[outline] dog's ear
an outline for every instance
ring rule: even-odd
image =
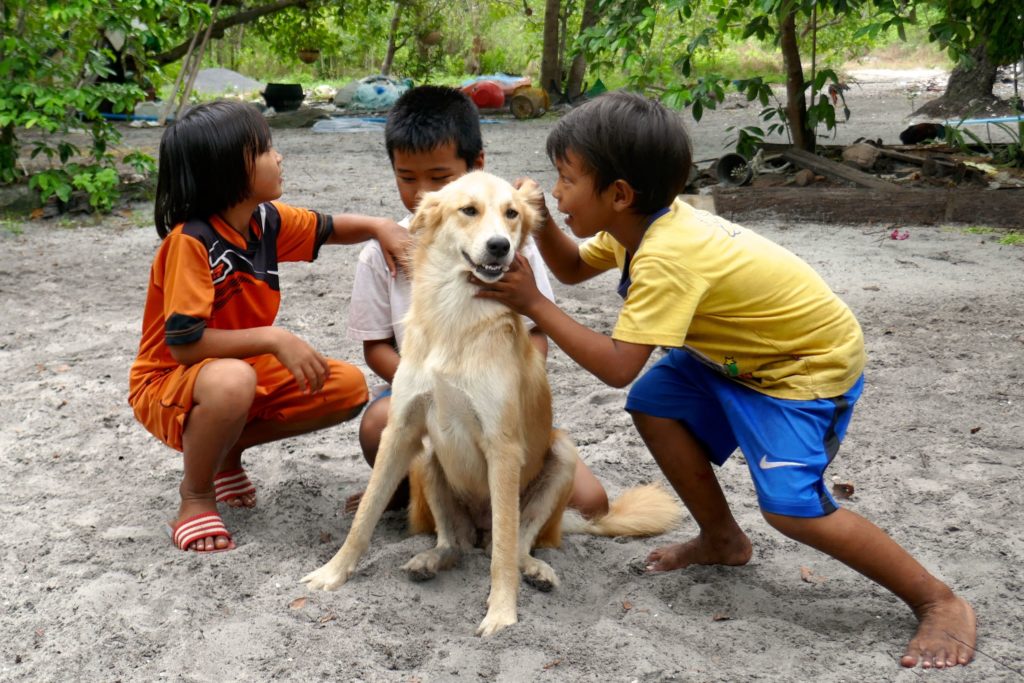
[[[544,194],[539,185],[530,179],[523,180],[515,193],[520,214],[523,219],[524,233],[529,234],[539,227],[547,219],[547,212]]]
[[[442,220],[442,204],[436,192],[428,192],[421,197],[409,227],[410,233],[420,239],[423,233],[430,233],[439,226]]]

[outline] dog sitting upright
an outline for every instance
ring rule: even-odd
[[[480,522],[491,518],[491,585],[487,612],[476,633],[486,636],[516,622],[519,574],[544,591],[559,583],[549,564],[529,554],[533,547],[560,546],[562,515],[572,491],[577,452],[569,437],[552,427],[551,397],[543,357],[531,343],[521,316],[498,303],[478,298],[468,275],[491,282],[501,279],[539,218],[533,203],[544,201],[537,190],[515,190],[510,184],[485,172],[473,172],[422,198],[409,229],[417,240],[412,262],[412,300],[407,318],[402,360],[395,375],[390,411],[374,468],[344,546],[327,564],[301,579],[313,588],[335,589],[351,576],[388,501],[407,472],[410,476],[410,527],[417,532],[437,530],[437,546],[414,556],[403,568],[415,580],[429,579],[456,563],[461,552],[474,546]],[[660,487],[635,488],[611,504],[609,514],[579,530],[606,535],[652,535],[676,525],[682,512],[676,500]]]

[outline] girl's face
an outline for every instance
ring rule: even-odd
[[[283,158],[272,146],[267,151],[257,157],[254,161],[250,177],[251,199],[260,203],[277,199],[283,194],[283,171],[281,163]]]
[[[606,188],[605,192],[597,193],[593,176],[588,172],[580,157],[573,150],[567,149],[565,158],[554,162],[559,175],[552,193],[558,204],[558,210],[565,215],[565,223],[577,237],[585,238],[607,229],[613,216],[609,198],[612,187]]]

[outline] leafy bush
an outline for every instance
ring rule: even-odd
[[[132,112],[135,103],[145,97],[143,73],[148,65],[146,55],[168,41],[168,26],[185,27],[192,17],[208,15],[208,8],[179,0],[109,0],[101,4],[87,0],[68,0],[58,3],[45,0],[8,0],[0,5],[0,183],[8,184],[28,179],[43,202],[53,197],[66,202],[75,190],[85,191],[94,210],[108,211],[117,200],[119,180],[111,150],[121,136],[100,112]],[[18,161],[25,146],[18,135],[34,137],[29,146],[32,160],[45,161],[44,168],[32,171]],[[89,147],[82,151],[74,141],[84,128]],[[137,155],[140,168],[151,168]]]

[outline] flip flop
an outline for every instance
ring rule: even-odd
[[[245,495],[256,493],[256,488],[243,469],[239,468],[232,470],[224,471],[217,474],[214,479],[214,486],[215,500],[220,503],[239,498]]]
[[[201,539],[222,536],[229,538],[229,547],[203,551],[195,551],[203,554],[221,552],[234,549],[236,546],[232,540],[232,536],[227,530],[220,515],[216,511],[197,514],[183,521],[176,526],[169,524],[165,525],[165,529],[172,541],[180,550],[188,551],[190,544]]]

